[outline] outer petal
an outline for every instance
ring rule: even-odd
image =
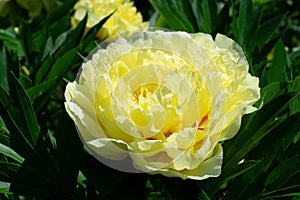
[[[107,158],[114,160],[120,160],[126,158],[128,155],[128,149],[130,149],[130,148],[127,143],[126,143],[121,140],[117,140],[109,138],[101,138],[99,139],[92,140],[86,143],[88,144],[88,145],[95,153],[104,157]]]
[[[221,169],[223,156],[222,145],[218,144],[215,149],[212,156],[199,165],[199,167],[195,169],[191,170],[185,170],[179,171],[164,169],[157,169],[153,168],[151,174],[163,174],[164,176],[171,177],[179,177],[183,179],[188,179],[201,180],[206,179],[210,177],[218,177],[221,173]]]
[[[65,94],[66,100],[65,104],[66,110],[71,117],[75,122],[84,140],[88,141],[96,138],[103,137],[105,136],[100,134],[104,132],[103,131],[97,122],[97,118],[93,109],[92,102],[91,102],[87,99],[77,90],[76,91],[76,86],[73,84],[69,84],[66,89]]]

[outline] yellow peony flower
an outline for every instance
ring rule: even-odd
[[[148,22],[144,22],[141,14],[137,10],[134,6],[132,2],[125,0],[79,0],[74,7],[75,12],[73,17],[71,19],[71,23],[73,27],[76,27],[86,14],[88,13],[87,30],[94,26],[104,18],[113,12],[113,14],[106,22],[100,30],[97,35],[100,40],[109,36],[113,36],[117,35],[126,31],[134,31],[138,29],[146,30],[148,27]]]
[[[78,82],[69,83],[66,88],[65,95],[66,100],[65,105],[67,111],[76,124],[83,140],[99,160],[116,169],[129,172],[144,172],[152,174],[159,173],[169,177],[179,177],[200,180],[220,175],[223,155],[222,147],[219,142],[232,138],[237,132],[240,126],[242,115],[255,111],[255,107],[251,106],[260,98],[259,79],[248,74],[248,64],[241,48],[232,40],[223,35],[218,34],[214,41],[211,36],[203,33],[189,34],[185,32],[170,32],[156,31],[136,34],[127,40],[123,38],[109,44],[106,49],[100,49],[93,55],[92,59],[82,65],[82,69]]]

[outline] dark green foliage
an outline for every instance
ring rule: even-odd
[[[75,29],[71,29],[70,20],[76,0],[52,0],[44,1],[43,8],[36,18],[30,18],[28,11],[18,5],[15,0],[11,0],[7,15],[0,15],[0,199],[19,200],[23,196],[27,199],[154,199],[197,199],[201,200],[220,199],[299,199],[300,193],[300,30],[300,5],[298,0],[222,0],[151,0],[144,4],[136,0],[136,6],[157,27],[186,31],[191,33],[200,32],[210,33],[213,37],[219,32],[234,39],[243,49],[250,64],[250,73],[260,78],[261,98],[256,104],[259,110],[243,117],[242,124],[238,134],[233,139],[223,142],[224,154],[222,173],[219,177],[198,181],[164,177],[160,175],[130,174],[114,170],[97,161],[82,144],[73,123],[64,110],[64,89],[68,81],[73,81],[83,60],[97,44],[95,35],[110,15],[84,34],[88,15],[83,19]]]
[[[176,30],[183,30],[189,32],[193,32],[197,31],[196,26],[196,20],[193,14],[192,13],[192,6],[184,0],[173,1],[155,0],[150,0],[150,1],[156,10],[161,14],[162,18],[162,20],[166,22],[168,21],[169,28]]]

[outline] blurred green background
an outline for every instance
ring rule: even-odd
[[[250,65],[250,73],[260,78],[261,100],[255,105],[261,108],[256,112],[243,117],[242,125],[237,136],[223,144],[224,152],[222,176],[201,181],[183,180],[176,178],[168,178],[158,175],[130,174],[117,171],[103,165],[90,155],[79,139],[75,126],[64,110],[64,90],[67,83],[74,80],[77,72],[84,59],[101,41],[94,37],[106,19],[103,20],[84,35],[86,18],[73,30],[70,21],[76,0],[0,0],[0,199],[147,199],[223,199],[227,200],[254,199],[300,199],[300,84],[300,0],[294,0],[182,0],[135,0],[135,5],[142,14],[145,21],[149,21],[151,26],[191,32],[203,32],[215,35],[220,32],[232,38],[242,46]],[[238,163],[244,158],[244,163]]]

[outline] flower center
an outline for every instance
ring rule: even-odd
[[[137,126],[138,131],[142,136],[149,135],[148,139],[156,139],[161,138],[162,134],[166,137],[179,130],[181,126],[182,116],[182,110],[180,104],[176,95],[174,94],[167,88],[157,84],[148,84],[140,87],[133,92],[130,98],[129,106],[131,111],[130,113],[131,119]],[[146,133],[153,128],[154,134],[150,135]],[[148,130],[144,129],[147,127]]]
[[[121,138],[125,141],[141,140],[148,139],[165,140],[175,133],[181,132],[186,128],[198,126],[200,131],[206,127],[205,120],[199,125],[201,120],[209,110],[209,95],[205,89],[201,77],[190,64],[181,57],[156,49],[143,49],[138,52],[134,51],[116,58],[107,69],[107,73],[101,76],[98,85],[98,89],[95,97],[96,101],[97,116],[101,125],[109,136],[116,138]],[[204,105],[200,102],[206,102]]]
[[[142,86],[138,88],[133,92],[132,96],[136,101],[137,102],[143,101],[145,99],[149,98],[154,91],[158,88],[161,87],[157,84],[147,84],[146,86]]]

